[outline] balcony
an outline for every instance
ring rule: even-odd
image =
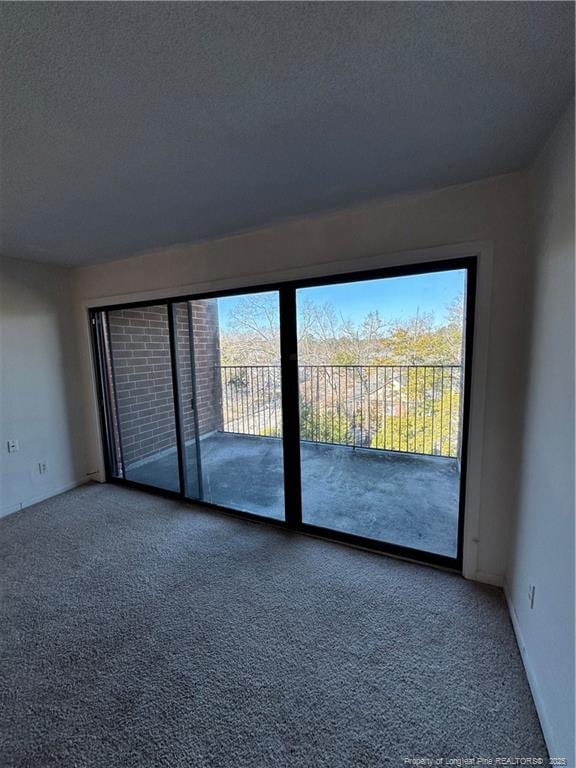
[[[304,521],[310,524],[451,557],[456,555],[460,465],[462,366],[325,366],[305,365],[299,367],[301,458]],[[219,429],[201,437],[203,498],[214,503],[278,519],[284,517],[282,442],[281,379],[279,366],[215,366],[214,375],[215,389],[220,393],[221,421]],[[178,473],[175,449],[126,467],[127,478],[176,490]],[[194,439],[187,442],[187,458],[190,496],[198,495]]]

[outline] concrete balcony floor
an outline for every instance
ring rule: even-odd
[[[459,468],[456,459],[403,454],[379,450],[304,442],[301,446],[303,506],[303,519],[305,523],[455,558],[457,550],[459,483]],[[284,518],[282,442],[278,439],[245,436],[228,433],[215,433],[200,441],[204,500],[224,506],[276,519]],[[177,454],[173,450],[127,468],[126,479],[171,490],[178,490]],[[188,497],[198,498],[197,470],[195,444],[187,446]]]

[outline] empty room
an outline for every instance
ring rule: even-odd
[[[575,487],[574,4],[570,2],[495,2],[0,2],[0,767],[5,768],[197,768],[374,768],[404,766],[575,766]]]

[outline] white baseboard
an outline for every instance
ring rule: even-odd
[[[32,505],[53,497],[91,481],[90,480],[82,479],[64,485],[38,495],[26,497],[19,502],[4,506],[0,510],[0,517],[4,517],[26,508]]]
[[[529,658],[517,615],[509,592],[508,585],[504,582],[504,591],[509,613],[526,674],[534,702],[550,757],[565,757],[558,746],[551,723],[547,715],[545,704],[541,694],[537,679]]]

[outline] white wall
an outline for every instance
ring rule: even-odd
[[[65,490],[85,480],[85,460],[81,431],[81,394],[74,380],[77,367],[76,332],[71,291],[71,273],[64,269],[0,257],[0,515],[7,514],[27,505]],[[20,441],[20,452],[8,453],[7,442],[10,438]],[[37,466],[43,460],[47,465],[47,472],[41,476]]]
[[[522,410],[524,430],[518,493],[517,516],[512,530],[507,578],[508,599],[535,699],[552,755],[568,758],[567,765],[576,765],[574,750],[574,638],[575,626],[574,603],[574,343],[574,114],[572,105],[540,155],[532,171],[533,191],[533,257],[534,261],[532,311],[526,397]],[[535,585],[534,609],[530,610],[528,598],[529,585]]]
[[[348,210],[286,222],[268,228],[200,244],[170,248],[122,260],[75,270],[78,305],[95,303],[105,297],[147,297],[205,290],[218,281],[227,280],[232,284],[247,285],[256,279],[281,279],[313,273],[338,271],[338,264],[382,254],[382,264],[387,264],[385,254],[470,241],[493,241],[493,283],[489,345],[481,490],[473,501],[480,506],[479,541],[472,544],[478,549],[473,577],[502,584],[505,565],[509,519],[514,499],[519,455],[520,413],[517,407],[519,373],[522,369],[526,322],[525,292],[527,283],[528,175],[512,174],[466,185],[385,200]],[[98,469],[99,456],[96,415],[93,407],[87,414],[86,430],[90,471]],[[93,403],[87,335],[83,344],[86,403]],[[86,317],[79,315],[83,330],[87,328]]]

